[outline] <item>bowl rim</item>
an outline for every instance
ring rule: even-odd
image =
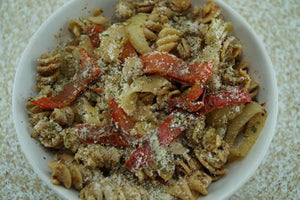
[[[245,178],[237,180],[233,186],[226,192],[219,199],[225,199],[229,197],[236,191],[242,187],[250,178],[258,168],[262,161],[268,151],[271,142],[273,138],[275,133],[275,129],[277,121],[278,107],[278,90],[275,72],[270,58],[263,44],[263,41],[260,40],[254,30],[244,18],[239,13],[235,11],[226,3],[221,0],[213,0],[218,4],[224,9],[235,15],[239,20],[248,30],[253,37],[255,42],[258,47],[263,53],[262,57],[265,58],[267,63],[266,68],[270,74],[270,80],[272,83],[272,90],[274,98],[273,103],[274,106],[271,113],[269,111],[268,117],[272,119],[270,119],[271,126],[269,130],[270,136],[266,139],[264,148],[262,150],[255,160],[253,161],[251,169],[245,172]],[[14,126],[17,134],[18,140],[22,150],[34,171],[43,182],[57,194],[64,199],[67,199],[67,197],[63,191],[58,189],[50,182],[50,178],[43,173],[39,167],[34,164],[34,159],[30,155],[30,148],[26,146],[24,142],[22,142],[21,131],[18,126],[18,122],[16,118],[17,114],[18,114],[16,108],[17,102],[16,83],[19,77],[21,77],[20,70],[22,64],[26,58],[30,49],[31,49],[34,44],[34,42],[42,30],[46,28],[51,21],[58,15],[63,12],[70,6],[80,0],[70,0],[55,11],[40,25],[36,32],[32,36],[23,52],[18,64],[15,75],[13,84],[12,101],[12,110]]]

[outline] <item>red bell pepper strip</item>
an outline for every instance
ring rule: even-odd
[[[138,148],[131,154],[129,158],[125,163],[125,167],[130,170],[134,170],[139,169],[146,167],[153,161],[153,157],[151,153],[151,150],[149,144],[146,143]]]
[[[211,74],[213,66],[213,62],[207,62],[200,64],[195,63],[189,64],[180,59],[173,55],[168,53],[158,52],[153,52],[140,56],[143,64],[143,70],[144,74],[159,74],[164,77],[176,80],[182,83],[193,84],[197,82],[204,83]]]
[[[84,143],[98,144],[107,145],[111,145],[117,147],[128,147],[129,145],[128,138],[124,135],[114,131],[106,131],[106,130],[95,125],[85,124],[78,124],[76,128],[77,134],[80,140]]]
[[[100,42],[99,34],[102,32],[103,32],[104,28],[102,26],[98,25],[93,25],[89,27],[88,28],[88,35],[90,39],[91,43],[94,48],[97,48],[99,46]]]
[[[111,115],[115,124],[117,127],[119,129],[126,133],[130,133],[128,132],[133,128],[135,124],[133,120],[127,115],[123,109],[119,107],[115,100],[116,99],[111,99],[109,103],[109,104],[111,108]]]
[[[94,59],[88,55],[88,54],[85,50],[81,48],[79,52],[81,56],[81,68],[77,74],[75,76],[74,80],[71,82],[65,85],[63,91],[62,91],[58,94],[56,96],[50,97],[42,97],[32,101],[33,104],[43,109],[51,109],[63,107],[68,105],[72,103],[80,92],[86,89],[87,86],[98,77],[101,73],[101,71],[98,65]]]
[[[158,131],[158,136],[159,142],[161,146],[165,147],[178,137],[181,135],[182,131],[183,131],[181,125],[173,122],[177,119],[175,119],[175,116],[172,112],[160,125]]]
[[[202,85],[201,85],[197,83],[190,88],[188,92],[184,93],[177,97],[172,98],[168,103],[169,105],[169,111],[171,111],[175,108],[182,108],[190,112],[195,112],[199,110],[203,107],[203,102],[199,101],[197,101],[202,94],[204,90]]]
[[[205,62],[200,64],[196,63],[189,64],[189,67],[193,69],[196,74],[196,75],[199,79],[196,80],[196,84],[199,80],[200,82],[200,84],[204,84],[209,78],[212,74],[214,64],[213,61],[208,61],[210,62]]]
[[[126,59],[126,58],[136,56],[134,55],[138,55],[137,54],[135,49],[129,41],[127,42],[126,42],[123,48],[122,52],[120,56],[121,63],[124,63]]]
[[[185,96],[189,101],[195,101],[199,99],[199,98],[202,94],[204,90],[202,85],[197,83],[193,85]]]
[[[204,112],[205,114],[210,112],[216,109],[221,108],[228,105],[232,104],[241,103],[246,103],[251,101],[251,97],[249,93],[246,91],[239,88],[233,88],[235,89],[225,91],[221,91],[214,93],[206,95],[204,99]]]

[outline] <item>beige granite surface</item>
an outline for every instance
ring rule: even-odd
[[[256,31],[259,37],[264,43],[273,63],[277,76],[279,91],[279,113],[276,133],[268,153],[262,164],[251,179],[234,194],[230,199],[300,199],[300,73],[300,0],[295,0],[223,0],[244,17]],[[21,150],[12,121],[11,104],[12,85],[16,67],[21,55],[30,38],[44,20],[53,12],[69,0],[0,0],[0,108],[1,112],[0,120],[0,199],[61,199],[39,179],[32,169]]]

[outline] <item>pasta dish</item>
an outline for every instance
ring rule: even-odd
[[[226,172],[226,164],[245,157],[255,143],[264,125],[267,114],[263,106],[256,101],[259,85],[248,72],[249,63],[242,60],[242,44],[232,33],[233,25],[222,17],[220,6],[209,0],[204,6],[192,6],[190,0],[180,0],[162,1],[156,0],[134,1],[119,0],[115,7],[115,14],[110,19],[104,16],[101,9],[97,9],[86,18],[74,19],[69,23],[68,28],[72,36],[70,40],[63,43],[49,53],[41,55],[37,65],[36,88],[38,95],[29,99],[26,106],[32,128],[31,136],[36,139],[46,148],[56,152],[53,161],[48,164],[51,174],[52,183],[77,190],[81,199],[93,200],[124,199],[173,199],[192,200],[209,193],[209,184],[220,179]]]

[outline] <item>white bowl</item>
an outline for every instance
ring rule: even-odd
[[[31,39],[20,60],[15,77],[12,102],[14,123],[21,146],[29,162],[32,166],[34,170],[39,176],[51,188],[62,197],[66,199],[78,199],[78,192],[51,184],[50,179],[50,171],[46,164],[53,159],[53,153],[45,149],[35,140],[30,137],[30,132],[31,128],[28,119],[25,108],[25,103],[28,98],[34,96],[36,93],[34,89],[37,60],[41,54],[55,47],[60,41],[53,36],[61,31],[59,30],[63,28],[61,40],[65,40],[69,36],[67,29],[68,22],[72,19],[89,15],[88,12],[100,7],[104,10],[105,15],[110,16],[113,12],[113,4],[117,1],[107,0],[74,0],[69,2],[59,9],[45,22],[41,26]],[[259,102],[266,102],[266,108],[268,112],[268,116],[263,130],[258,140],[247,157],[240,161],[228,165],[228,172],[223,178],[209,186],[209,194],[201,199],[206,200],[225,199],[245,183],[258,167],[267,151],[273,136],[276,123],[278,106],[278,98],[276,80],[271,61],[263,45],[247,22],[238,14],[222,1],[215,0],[221,7],[223,11],[222,13],[226,20],[231,21],[234,26],[234,34],[241,40],[244,52],[244,60],[251,62],[250,72],[260,84],[260,90],[258,96]],[[193,1],[193,4],[203,4],[203,1]]]

